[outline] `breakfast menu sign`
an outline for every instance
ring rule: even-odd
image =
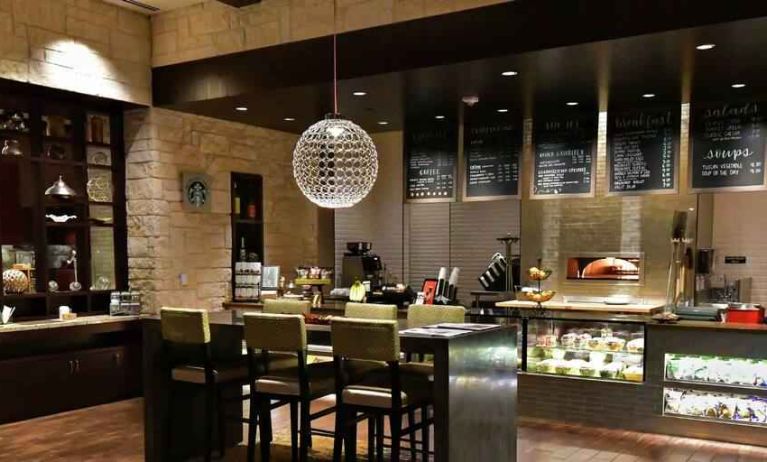
[[[405,160],[406,179],[405,190],[406,199],[410,202],[446,202],[455,200],[455,193],[457,162],[457,132],[453,126],[446,122],[428,126],[414,127],[406,133]]]
[[[710,190],[752,190],[765,188],[765,141],[766,131],[763,103],[753,101],[740,103],[728,103],[694,107],[692,122],[692,155],[690,180],[693,191]]]
[[[522,150],[522,138],[521,121],[499,121],[487,122],[477,117],[467,117],[467,121],[464,131],[464,152],[465,164],[464,173],[465,179],[464,200],[482,200],[499,199],[519,196],[520,155]]]
[[[671,193],[676,191],[676,173],[678,162],[678,144],[681,116],[676,108],[665,108],[612,112],[608,114],[608,153],[609,191],[614,194]]]
[[[534,172],[532,188],[532,198],[592,196],[594,192],[594,174],[597,131],[597,113],[566,116],[555,116],[539,118],[534,125]]]

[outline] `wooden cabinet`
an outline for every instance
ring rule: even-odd
[[[74,351],[57,354],[0,361],[0,392],[3,397],[3,403],[0,407],[0,424],[114,401],[141,395],[141,384],[140,345],[129,344],[120,346]]]

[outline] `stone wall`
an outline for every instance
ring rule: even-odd
[[[300,264],[317,262],[317,210],[301,193],[292,179],[291,152],[297,137],[292,134],[156,108],[130,111],[126,115],[127,185],[130,283],[144,292],[146,305],[150,309],[169,306],[220,308],[223,301],[231,295],[231,274],[230,175],[231,171],[262,174],[264,179],[265,257],[267,263],[282,266],[284,275]],[[213,202],[211,213],[195,213],[182,210],[180,176],[183,171],[205,172],[212,177]],[[182,286],[179,275],[187,274],[189,284]]]
[[[153,66],[160,66],[189,61],[323,36],[332,34],[334,29],[333,10],[333,0],[264,0],[260,3],[240,9],[227,6],[214,0],[205,0],[199,4],[158,14],[152,17],[153,51]],[[338,0],[337,23],[340,32],[355,30],[464,10],[503,2],[509,0]]]
[[[146,16],[97,0],[0,0],[0,78],[32,83],[49,87],[143,104],[151,104],[151,46],[150,21]]]

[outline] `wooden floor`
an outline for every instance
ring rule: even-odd
[[[139,462],[143,460],[142,403],[140,399],[101,406],[18,423],[0,426],[0,462],[70,461],[75,462]],[[715,461],[742,462],[767,461],[767,448],[761,448],[699,440],[603,429],[597,429],[555,424],[527,423],[520,428],[519,461],[525,462],[568,461],[605,461],[620,462],[643,461],[694,462]],[[325,461],[330,452],[331,440],[316,437],[313,460]],[[286,447],[276,447],[272,461],[279,462],[288,461]],[[283,412],[275,417],[275,431],[284,435],[286,420]],[[242,448],[227,453],[227,462],[244,461],[244,452]],[[277,441],[284,441],[284,436],[278,436]],[[364,455],[364,443],[360,450]]]

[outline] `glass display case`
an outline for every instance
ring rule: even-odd
[[[712,356],[672,354],[665,354],[665,380],[691,383],[710,384],[743,388],[755,387],[767,390],[767,360]]]
[[[664,388],[664,415],[691,418],[718,420],[734,423],[757,425],[767,425],[767,398],[750,395],[672,388]]]
[[[525,337],[526,347],[523,362],[525,372],[602,380],[644,382],[644,355],[645,328],[643,323],[593,321],[562,319],[528,319],[526,323]]]
[[[742,358],[725,356],[712,356],[668,353],[664,355],[665,364],[664,379],[664,395],[663,414],[669,416],[721,421],[729,423],[755,425],[767,425],[767,359]]]

